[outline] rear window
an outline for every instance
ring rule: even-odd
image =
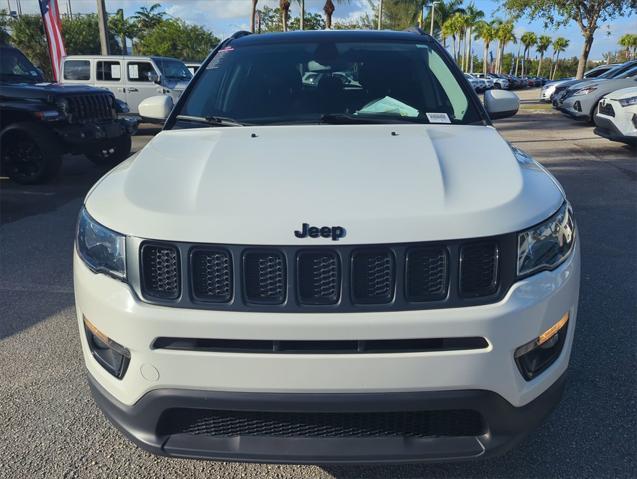
[[[90,60],[67,60],[64,64],[64,80],[90,80]]]
[[[216,116],[230,118],[246,123],[263,124],[283,124],[317,122],[325,115],[342,114],[358,117],[371,117],[395,121],[450,123],[467,124],[482,121],[479,113],[440,54],[429,43],[407,42],[326,42],[322,41],[229,46],[219,51],[202,73],[178,114],[202,117]]]

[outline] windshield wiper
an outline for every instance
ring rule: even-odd
[[[218,116],[204,116],[206,117],[199,116],[181,115],[177,115],[175,119],[182,121],[192,122],[204,124],[212,126],[247,126],[247,123],[240,122],[231,118],[224,117]]]
[[[398,116],[376,115],[372,116],[364,115],[356,115],[340,113],[329,113],[321,116],[318,123],[333,124],[381,124],[404,123],[427,123],[427,121],[423,118],[402,117]]]

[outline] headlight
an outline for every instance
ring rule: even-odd
[[[114,108],[115,106],[115,111],[118,113],[129,113],[130,111],[129,107],[127,103],[119,99],[115,99]]]
[[[637,105],[637,96],[633,96],[633,97],[626,98],[618,100],[618,101],[622,107],[625,107],[633,105]]]
[[[87,212],[83,207],[79,216],[76,241],[78,253],[80,257],[92,271],[107,274],[121,280],[126,279],[125,236],[111,230],[96,222]]]
[[[570,206],[565,202],[559,210],[547,220],[526,231],[519,233],[518,238],[518,250],[517,273],[519,277],[535,272],[554,269],[567,259],[572,251],[575,240],[575,227]]]
[[[586,95],[593,92],[597,90],[597,87],[588,87],[586,88],[580,89],[573,93],[573,97],[574,96]]]

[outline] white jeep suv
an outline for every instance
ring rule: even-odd
[[[173,108],[170,97],[152,98],[139,107],[145,117],[167,118],[163,130],[138,153],[105,175],[87,196],[79,217],[74,262],[75,295],[82,348],[94,399],[109,419],[141,447],[159,454],[212,459],[294,463],[448,461],[496,455],[515,444],[546,417],[561,397],[574,334],[580,279],[579,245],[571,209],[559,184],[544,168],[501,138],[490,120],[517,112],[517,96],[505,91],[486,92],[484,108],[453,61],[437,41],[420,32],[323,31],[256,35],[240,33],[221,43],[210,55]],[[318,73],[316,82],[302,82],[308,71]]]

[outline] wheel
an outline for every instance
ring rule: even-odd
[[[43,145],[25,132],[16,132],[11,139],[4,140],[2,147],[2,158],[3,172],[14,181],[20,184],[29,185],[45,183],[58,173],[61,165],[61,155],[52,147]]]
[[[100,166],[114,166],[127,158],[130,154],[132,145],[131,136],[125,135],[115,139],[102,141],[93,149],[86,153],[87,157],[94,163]]]

